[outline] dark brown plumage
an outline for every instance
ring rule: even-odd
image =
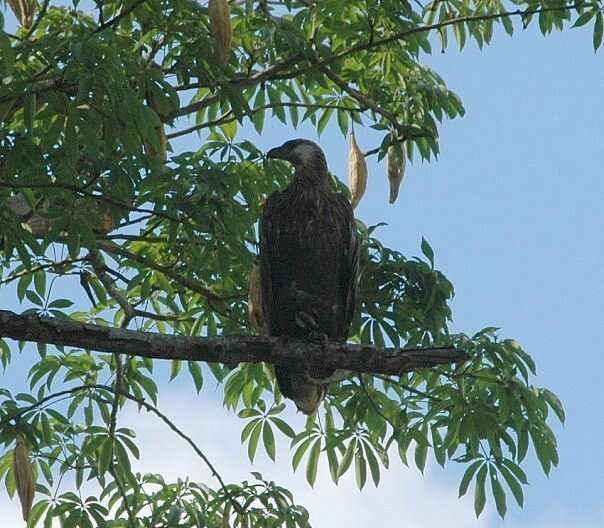
[[[333,340],[343,341],[347,339],[357,299],[358,251],[353,211],[347,198],[329,189],[326,159],[319,146],[308,140],[292,140],[269,152],[267,157],[287,160],[295,166],[293,181],[288,187],[269,196],[260,221],[260,258],[263,308],[266,326],[269,335],[302,338],[317,338],[325,336]],[[329,386],[316,378],[327,378],[332,372],[308,372],[299,367],[276,367],[276,376],[281,392],[296,403],[297,408],[308,415],[316,411]]]

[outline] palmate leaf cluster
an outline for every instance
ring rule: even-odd
[[[391,144],[402,144],[411,159],[433,159],[438,153],[438,123],[464,114],[462,103],[435,72],[421,63],[423,56],[451,45],[488,44],[500,28],[509,33],[534,21],[545,35],[555,29],[593,24],[594,49],[602,43],[602,10],[598,3],[444,0],[423,4],[396,0],[252,1],[230,2],[234,42],[229,63],[221,66],[211,36],[207,4],[188,0],[132,0],[67,5],[46,1],[34,6],[31,22],[15,26],[7,4],[0,22],[0,277],[0,299],[13,290],[24,308],[46,315],[181,335],[232,335],[250,332],[246,321],[248,277],[257,251],[256,225],[265,196],[288,182],[289,168],[266,160],[245,130],[261,131],[275,119],[292,127],[309,122],[321,134],[332,121],[344,135],[354,124],[376,130],[368,155],[383,157]],[[396,378],[352,374],[332,388],[320,413],[301,427],[290,420],[269,365],[230,366],[172,362],[171,379],[189,377],[198,393],[208,377],[223,385],[225,406],[243,418],[241,439],[252,461],[260,449],[275,460],[278,446],[289,441],[293,469],[303,469],[311,486],[325,467],[335,482],[351,473],[360,487],[379,482],[382,470],[400,461],[424,469],[430,456],[442,465],[452,460],[465,466],[459,495],[473,489],[477,515],[490,495],[502,517],[510,496],[523,505],[524,461],[533,451],[546,474],[559,462],[550,414],[564,420],[563,408],[553,392],[532,385],[536,365],[518,343],[489,328],[470,336],[448,332],[453,286],[435,266],[435,255],[427,241],[421,240],[421,257],[408,258],[379,242],[377,228],[360,223],[362,304],[353,324],[352,341],[399,346],[456,345],[471,356],[464,365],[408,373]],[[129,400],[156,410],[159,395],[152,360],[44,345],[18,359],[14,343],[0,341],[0,358],[5,369],[17,361],[29,361],[29,375],[19,392],[0,392],[1,473],[9,494],[14,495],[13,445],[17,434],[26,436],[39,486],[29,525],[63,519],[63,526],[155,526],[164,525],[307,526],[310,518],[287,491],[259,475],[241,484],[166,482],[157,474],[140,475],[131,467],[139,454],[134,432],[119,424],[119,411]],[[179,148],[178,139],[197,132],[196,150]],[[86,304],[69,299],[74,288],[82,291]],[[348,190],[334,177],[333,185],[345,194]]]

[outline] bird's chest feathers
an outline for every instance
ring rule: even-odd
[[[306,191],[295,196],[294,200],[285,208],[281,212],[281,225],[282,235],[289,244],[303,248],[310,248],[321,246],[323,241],[331,239],[337,234],[338,228],[332,202],[324,192]]]

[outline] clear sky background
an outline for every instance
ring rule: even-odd
[[[604,157],[602,95],[604,91],[604,55],[593,53],[590,30],[570,30],[544,38],[533,28],[510,37],[498,33],[494,44],[480,52],[472,43],[461,53],[453,49],[424,58],[464,101],[467,116],[441,126],[441,154],[437,162],[409,165],[397,204],[389,206],[384,163],[370,159],[368,192],[355,213],[366,223],[388,222],[378,233],[384,242],[410,256],[418,253],[422,235],[431,243],[436,255],[436,264],[456,286],[453,330],[472,333],[485,326],[501,326],[501,335],[518,339],[537,362],[538,374],[533,383],[550,388],[560,396],[567,411],[567,424],[555,428],[560,446],[560,466],[545,478],[532,453],[527,469],[530,485],[525,491],[525,508],[521,511],[508,495],[509,515],[501,522],[490,503],[479,521],[474,518],[472,495],[457,501],[457,489],[462,469],[452,462],[443,470],[431,460],[423,477],[415,468],[402,467],[395,456],[378,489],[369,484],[359,493],[351,473],[336,488],[323,466],[314,490],[307,485],[302,471],[293,474],[285,443],[279,446],[277,463],[270,462],[260,449],[256,466],[264,475],[292,489],[298,502],[309,508],[314,527],[392,525],[408,528],[465,527],[559,528],[564,527],[591,528],[604,527],[604,397],[602,391],[604,339],[604,180],[601,173]],[[164,370],[161,376],[159,406],[202,447],[228,480],[247,479],[252,468],[238,440],[242,422],[221,407],[221,391],[209,386],[199,398],[184,376],[169,385]],[[120,424],[137,428],[143,455],[137,468],[210,482],[211,478],[194,455],[151,417],[126,408]],[[261,138],[247,127],[241,134],[267,149],[295,136],[318,140],[311,128],[293,130],[269,121]],[[327,152],[330,169],[345,181],[347,168],[347,144],[333,126],[319,140]],[[0,526],[20,526],[17,503],[0,492]],[[1,386],[23,387],[26,357],[0,377]],[[356,130],[362,149],[373,147],[379,141],[372,131]],[[4,289],[0,309],[21,309]],[[199,140],[192,138],[178,144],[193,150]]]

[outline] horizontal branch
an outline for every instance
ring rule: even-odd
[[[403,349],[339,343],[329,343],[324,346],[316,342],[260,336],[198,337],[176,336],[106,327],[81,322],[29,315],[19,315],[10,311],[0,310],[0,337],[10,338],[23,341],[75,347],[99,351],[160,359],[199,361],[228,364],[268,362],[277,365],[297,363],[308,363],[314,366],[368,373],[393,375],[443,364],[460,363],[468,358],[467,353],[450,347]]]

